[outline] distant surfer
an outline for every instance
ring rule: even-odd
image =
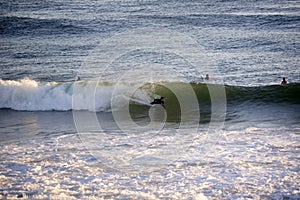
[[[81,80],[80,76],[77,76],[77,77],[76,81],[80,81]]]
[[[205,79],[208,80],[210,79],[209,74],[206,74],[206,75]]]
[[[281,85],[286,85],[287,83],[286,78],[284,76],[282,79]]]
[[[164,97],[159,98],[161,99],[154,99],[154,101],[150,103],[152,104],[150,105],[154,105],[155,104],[163,106],[165,109],[164,101]]]

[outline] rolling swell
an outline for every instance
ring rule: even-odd
[[[261,109],[271,113],[275,110],[280,110],[283,108],[291,109],[296,108],[300,105],[300,83],[291,83],[284,86],[278,85],[258,86],[254,87],[234,86],[224,85],[226,96],[224,100],[222,95],[219,102],[221,106],[226,104],[226,120],[239,119],[241,114],[239,110],[246,113]],[[182,105],[189,110],[190,114],[187,118],[203,123],[209,123],[212,116],[212,107],[216,105],[211,104],[211,96],[210,92],[218,91],[222,85],[209,85],[209,88],[206,84],[196,83],[189,83],[192,87],[197,97],[198,105],[189,104],[188,106]],[[177,97],[186,93],[184,92],[175,94],[163,85],[156,85],[154,94],[165,97],[165,102],[168,122],[180,122],[182,117],[181,110],[182,104],[180,103],[186,104],[186,102],[179,102]],[[142,109],[137,105],[132,107],[133,119],[137,116],[146,116],[148,112],[147,108]],[[170,83],[177,88],[182,88],[183,92],[185,83],[176,83]],[[192,93],[188,98],[196,98]],[[200,116],[197,115],[196,108],[200,112]],[[218,104],[218,100],[213,102]]]
[[[76,110],[104,111],[111,112],[111,102],[112,94],[122,94],[123,91],[132,89],[132,85],[125,83],[102,82],[82,81],[76,83],[77,90],[74,94],[74,86],[75,82],[68,82],[64,83],[50,82],[42,83],[27,78],[17,81],[0,79],[0,109],[6,108],[15,110],[36,111],[48,111],[55,110],[59,111]],[[209,110],[211,101],[211,97],[207,85],[199,83],[189,83],[196,94],[188,94],[184,91],[185,87],[188,83],[176,82],[171,82],[171,86],[177,88],[177,93],[172,92],[164,83],[148,83],[137,89],[135,93],[130,96],[122,96],[118,97],[120,102],[126,101],[130,101],[133,110],[143,107],[148,107],[152,99],[162,96],[166,97],[166,109],[179,110],[175,112],[179,114],[180,110],[180,104],[177,98],[181,95],[192,95],[187,97],[188,99],[196,96],[198,103],[201,108],[205,107]],[[252,87],[236,86],[225,86],[226,96],[226,102],[228,106],[232,106],[247,102],[254,105],[259,104],[281,103],[290,104],[300,104],[300,83],[291,83],[285,86],[273,85]],[[78,103],[72,106],[72,98],[78,99]],[[216,87],[220,87],[220,85],[209,85],[211,88]],[[194,105],[190,105],[191,109],[197,109]],[[96,101],[91,103],[91,99]]]
[[[85,29],[73,24],[75,23],[70,20],[60,19],[39,19],[33,18],[17,17],[13,16],[9,17],[8,16],[4,17],[0,17],[0,34],[5,35],[40,35],[63,34],[78,34],[82,33]]]
[[[229,102],[244,101],[254,102],[267,103],[287,103],[300,104],[300,84],[298,83],[291,83],[285,86],[277,85],[262,86],[252,87],[230,86],[226,86],[226,89],[227,99]]]
[[[226,97],[227,103],[232,103],[249,101],[249,102],[272,103],[291,103],[300,104],[300,83],[291,83],[284,86],[278,85],[256,86],[249,87],[241,86],[234,86],[226,85],[224,86],[226,93]],[[210,102],[211,97],[208,88],[206,84],[196,83],[190,83],[190,84],[194,90],[197,97],[199,103],[204,102]],[[163,94],[168,97],[168,92],[163,89],[162,87],[158,87],[157,92]],[[220,85],[209,85],[213,92],[214,87],[220,87]],[[184,83],[172,83],[178,85],[175,87],[181,87]]]

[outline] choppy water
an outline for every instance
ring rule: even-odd
[[[231,199],[300,199],[299,147],[300,137],[300,86],[299,53],[300,1],[294,1],[127,1],[64,1],[56,0],[51,2],[19,1],[1,2],[0,27],[0,161],[0,197],[11,199],[19,198],[30,199]],[[164,95],[166,109],[149,106],[152,100]],[[282,77],[287,77],[288,85],[280,86]],[[205,79],[206,74],[210,74],[210,80]],[[82,80],[76,81],[78,75]]]

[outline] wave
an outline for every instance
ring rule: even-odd
[[[300,104],[300,84],[298,83],[290,83],[284,86],[278,85],[256,86],[257,87],[226,86],[226,90],[227,98],[229,102],[242,101],[258,102],[265,103],[289,103]]]
[[[76,34],[80,33],[86,30],[83,28],[75,25],[73,24],[75,23],[70,20],[60,19],[40,19],[24,17],[8,16],[2,16],[4,17],[0,17],[0,34],[17,35],[33,35],[38,34],[36,35],[61,34]]]
[[[61,84],[54,82],[40,83],[36,81],[26,78],[18,81],[12,80],[4,80],[0,79],[0,95],[1,93],[0,102],[0,108],[8,108],[16,110],[32,111],[36,111],[41,110],[41,111],[52,110],[62,110],[60,111],[70,110],[72,107],[71,103],[72,97],[72,90],[71,92],[72,83],[67,83]]]
[[[28,78],[20,80],[4,80],[0,79],[0,108],[5,109],[5,108],[23,111],[58,111],[79,110],[100,111],[111,112],[111,106],[112,98],[114,98],[114,102],[119,102],[128,101],[133,108],[136,109],[141,106],[149,106],[151,101],[155,98],[162,96],[166,97],[166,105],[169,106],[179,108],[180,105],[177,99],[178,95],[188,95],[184,90],[187,84],[190,84],[196,95],[199,105],[210,105],[210,94],[207,85],[202,83],[190,83],[174,82],[170,83],[179,93],[174,94],[171,90],[166,87],[164,83],[146,83],[139,87],[133,92],[131,88],[135,88],[135,84],[129,83],[97,82],[93,81],[65,82],[64,83],[52,82],[42,83]],[[226,96],[227,105],[236,105],[244,102],[255,103],[279,103],[300,104],[300,83],[291,83],[285,86],[275,85],[251,87],[239,86],[225,86]],[[210,87],[220,87],[220,85],[210,85]]]

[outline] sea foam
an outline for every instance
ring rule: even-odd
[[[111,111],[111,105],[112,95],[114,94],[115,101],[119,101],[121,102],[125,101],[129,102],[132,98],[125,93],[128,91],[133,87],[122,83],[120,84],[92,81],[62,82],[64,83],[50,82],[43,83],[27,78],[20,80],[4,80],[0,79],[0,108],[7,108],[22,111],[52,111],[54,110],[59,111],[76,110],[103,111]],[[146,105],[149,98],[146,93],[140,92],[136,92],[136,94],[143,94],[139,98],[134,100],[140,103],[144,102]]]
[[[98,105],[91,106],[90,99],[91,94],[99,95],[103,99],[107,99],[106,97],[110,95],[109,88],[105,88],[101,91],[93,92],[94,86],[86,84],[81,86],[81,92],[74,97],[80,99],[76,102],[81,102],[76,104],[77,108],[72,106],[72,102],[74,82],[63,83],[51,82],[43,83],[32,80],[28,78],[23,79],[18,81],[8,80],[4,80],[0,79],[0,108],[8,108],[16,110],[33,111],[39,111],[54,110],[63,111],[75,109],[76,110],[95,110],[95,108],[100,108],[104,110],[109,108],[108,102],[104,102],[98,101]]]

